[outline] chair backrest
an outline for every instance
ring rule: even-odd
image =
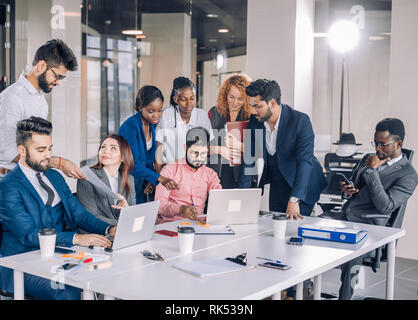
[[[353,171],[357,164],[360,162],[361,158],[354,158],[353,156],[347,157],[341,157],[336,155],[336,153],[326,153],[324,161],[324,167],[326,171],[326,177],[328,185],[322,192],[322,194],[328,194],[341,195],[341,188],[338,182],[342,180],[338,175],[332,173],[340,173],[344,175],[348,180],[352,175]]]

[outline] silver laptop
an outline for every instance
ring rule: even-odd
[[[206,223],[215,225],[220,224],[248,224],[257,223],[258,221],[261,197],[261,188],[254,188],[250,189],[223,189],[211,190],[209,193],[207,215],[207,219]]]
[[[116,250],[138,244],[150,240],[152,237],[159,207],[160,202],[159,200],[150,202],[122,208],[120,214],[115,235],[113,241],[112,249]]]

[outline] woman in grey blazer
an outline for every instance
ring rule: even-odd
[[[86,210],[90,212],[98,218],[110,224],[117,224],[121,208],[127,206],[136,204],[134,182],[133,177],[129,174],[132,170],[134,165],[132,154],[130,147],[126,140],[122,136],[115,134],[111,134],[104,138],[100,145],[98,153],[98,162],[95,166],[91,167],[92,171],[116,194],[120,197],[121,201],[115,206],[112,199],[104,192],[97,188],[87,181],[81,180],[77,180],[77,197]]]

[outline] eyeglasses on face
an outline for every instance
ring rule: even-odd
[[[371,143],[372,147],[376,149],[379,148],[383,148],[387,145],[392,143],[396,141],[394,140],[392,140],[386,143],[373,141],[371,141]]]
[[[48,67],[53,73],[56,79],[52,82],[55,82],[59,80],[61,81],[65,79],[66,77],[65,75],[61,75],[56,73],[48,63],[46,63]]]
[[[194,158],[198,158],[200,154],[201,159],[202,158],[206,158],[208,154],[208,152],[201,152],[195,151],[191,151],[190,153]]]

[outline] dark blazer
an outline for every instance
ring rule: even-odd
[[[38,231],[48,226],[47,217],[48,212],[40,196],[21,170],[17,165],[14,170],[8,174],[0,182],[0,216],[3,232],[3,237],[0,252],[0,256],[9,256],[39,249]],[[109,224],[98,219],[84,209],[77,199],[71,192],[64,179],[58,171],[50,169],[44,172],[46,176],[53,186],[60,197],[65,211],[64,222],[68,230],[64,230],[64,226],[57,226],[56,245],[68,247],[73,245],[72,240],[79,227],[80,227],[92,233],[104,235]],[[0,267],[0,276],[4,290],[10,290],[13,283],[13,273],[11,269]]]
[[[288,105],[282,104],[281,112],[277,136],[275,157],[280,171],[291,189],[290,195],[298,198],[308,204],[314,204],[319,198],[321,192],[327,183],[321,165],[313,154],[314,144],[314,134],[309,117],[305,114],[292,108]],[[252,114],[248,127],[249,131],[246,135],[245,140],[244,163],[242,166],[239,183],[241,188],[249,188],[255,175],[254,170],[255,163],[254,154],[257,154],[264,159],[264,165],[263,174],[259,186],[263,188],[265,184],[269,182],[266,174],[267,170],[267,154],[265,138],[265,127],[263,122],[259,122]],[[270,190],[271,195],[276,190]],[[255,133],[258,131],[263,134]]]
[[[366,161],[370,154],[366,154],[362,159],[357,166],[354,171],[351,179],[359,190],[357,194],[352,195],[344,205],[341,211],[345,212],[347,220],[350,221],[363,223],[385,225],[389,218],[384,218],[385,221],[379,221],[375,218],[362,218],[361,216],[367,214],[375,214],[390,215],[410,198],[414,191],[418,182],[418,176],[414,168],[405,155],[399,161],[379,172],[376,169],[369,173],[366,172],[365,167]]]
[[[134,168],[130,174],[134,177],[135,183],[135,188],[137,193],[144,192],[140,189],[144,180],[157,185],[157,180],[160,175],[155,170],[153,166],[157,148],[157,143],[155,137],[155,127],[152,123],[150,126],[152,137],[152,148],[147,152],[145,135],[143,129],[141,113],[137,111],[137,113],[128,118],[121,126],[118,133],[128,142],[131,148],[134,161]]]
[[[78,179],[77,184],[77,198],[87,211],[88,211],[98,218],[110,224],[115,225],[119,217],[120,210],[110,207],[114,204],[112,199],[103,191],[95,187],[87,181]],[[126,194],[124,189],[121,188],[121,182],[122,178],[120,173],[119,175],[118,184],[118,193],[125,197],[129,205],[135,205],[136,203],[134,184],[134,179],[132,176],[128,176],[128,181],[131,189],[129,195]],[[91,169],[98,177],[102,181],[110,188],[111,188],[107,175],[103,168],[98,169],[92,168]]]

